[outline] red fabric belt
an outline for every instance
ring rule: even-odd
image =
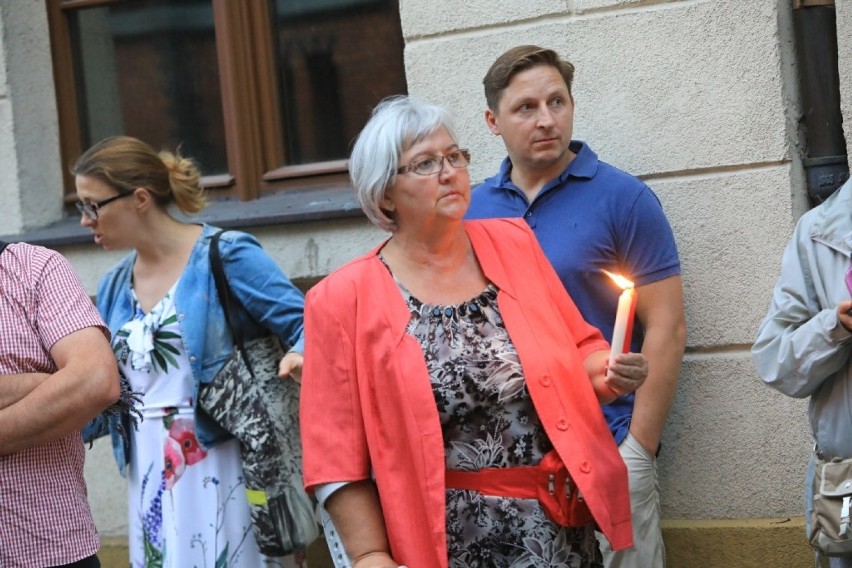
[[[570,477],[567,470],[555,450],[546,454],[538,466],[528,466],[509,468],[494,468],[472,471],[445,470],[445,484],[447,488],[462,490],[475,490],[485,495],[526,499],[538,499],[549,518],[561,526],[576,527],[592,524],[594,520],[585,502]]]

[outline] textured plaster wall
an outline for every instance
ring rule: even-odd
[[[769,293],[777,276],[781,255],[790,233],[790,203],[783,200],[785,189],[789,187],[789,166],[768,166],[734,171],[647,180],[662,202],[674,231],[682,261],[688,330],[688,347],[702,351],[738,348],[751,343],[769,301]]]
[[[669,216],[682,258],[690,350],[684,365],[676,401],[664,439],[659,465],[664,518],[714,519],[801,515],[800,498],[809,438],[805,420],[806,402],[787,398],[767,388],[754,374],[748,347],[765,310],[790,229],[790,201],[782,199],[790,183],[788,165],[775,165],[725,172],[650,180]]]
[[[493,60],[508,47],[523,43],[535,43],[556,49],[575,64],[575,135],[590,142],[603,158],[632,173],[642,175],[777,162],[786,158],[785,119],[779,69],[780,61],[774,0],[746,2],[690,1],[655,4],[646,8],[579,15],[565,14],[497,27],[474,28],[442,38],[413,39],[406,48],[409,91],[449,106],[455,111],[467,144],[474,150],[473,178],[478,180],[492,173],[501,155],[502,143],[485,129],[482,114],[485,106],[481,80]],[[498,13],[503,2],[488,2]]]
[[[17,163],[17,154],[14,135],[11,102],[7,96],[0,94],[0,200],[4,204],[0,216],[0,232],[9,233],[21,230],[21,205],[19,189],[19,181]]]
[[[5,203],[4,214],[0,216],[0,231],[6,232],[18,230],[20,226],[20,204],[18,188],[18,179],[16,163],[16,152],[12,120],[11,104],[6,69],[7,65],[3,64],[0,68],[0,200]],[[5,25],[6,11],[4,5],[0,3],[0,61],[5,62],[7,58],[4,39],[6,35]]]
[[[790,91],[791,61],[786,26],[789,7],[775,0],[621,1],[581,0],[565,3],[526,3],[527,16],[506,22],[500,16],[520,10],[515,1],[473,1],[470,11],[489,11],[489,18],[455,18],[441,34],[441,20],[423,18],[424,3],[403,11],[408,83],[411,93],[445,104],[456,112],[461,140],[473,153],[472,177],[478,181],[493,173],[504,153],[500,140],[484,128],[481,80],[494,58],[512,45],[534,43],[556,49],[575,64],[575,137],[588,141],[604,160],[644,178],[656,191],[672,223],[682,257],[690,346],[660,461],[664,516],[668,518],[732,518],[801,515],[801,482],[808,445],[804,403],[784,398],[764,386],[754,373],[748,349],[766,309],[784,248],[797,213],[794,203],[801,192],[795,162],[795,96]]]
[[[835,1],[835,7],[837,22],[838,52],[838,63],[840,80],[841,100],[841,109],[843,116],[843,122],[844,132],[847,143],[847,155],[852,149],[852,2],[844,0]]]
[[[61,188],[61,167],[58,142],[57,120],[46,12],[44,2],[37,0],[0,0],[0,21],[2,26],[3,73],[0,77],[0,167],[2,167],[0,196],[9,197],[3,201],[3,213],[0,217],[0,233],[13,233],[22,229],[41,226],[60,218],[62,213]]]

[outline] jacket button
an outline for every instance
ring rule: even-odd
[[[588,461],[584,461],[580,464],[579,468],[582,473],[586,473],[587,474],[591,471],[591,467]]]
[[[547,375],[543,375],[540,380],[540,384],[545,387],[549,387],[551,385],[551,381],[549,376]]]
[[[189,358],[190,362],[195,362],[196,360],[196,356],[192,355]]]
[[[569,424],[566,418],[563,417],[558,420],[556,425],[558,430],[563,431],[567,430],[569,428]]]

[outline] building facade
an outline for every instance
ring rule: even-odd
[[[455,114],[462,143],[472,150],[471,178],[477,182],[496,171],[504,154],[502,143],[485,128],[482,77],[496,56],[515,44],[534,43],[555,49],[575,64],[575,138],[588,141],[604,161],[641,177],[656,191],[672,224],[682,258],[689,342],[676,400],[659,459],[662,506],[671,566],[797,565],[808,557],[802,530],[802,482],[810,445],[805,401],[790,400],[764,386],[753,369],[749,349],[768,304],[782,254],[798,216],[809,207],[803,162],[808,147],[803,135],[794,11],[808,0],[478,0],[463,3],[448,0],[338,1],[336,17],[360,21],[335,37],[345,47],[311,58],[280,64],[299,26],[288,26],[284,2],[212,0],[193,4],[208,5],[214,32],[207,53],[218,64],[219,78],[198,91],[220,90],[220,99],[202,101],[197,110],[225,108],[220,124],[211,126],[198,144],[215,167],[208,181],[217,199],[207,219],[252,231],[293,279],[305,287],[384,238],[358,211],[345,179],[345,142],[364,117],[348,117],[353,107],[366,108],[369,97],[335,111],[335,123],[345,124],[335,141],[317,139],[317,130],[327,131],[321,106],[308,120],[299,112],[330,103],[298,89],[309,84],[322,93],[331,79],[361,93],[383,83],[371,96],[403,91],[448,106]],[[121,3],[80,0],[0,0],[0,197],[3,201],[0,234],[53,246],[69,258],[92,294],[101,275],[124,254],[100,251],[76,225],[66,171],[74,150],[124,124],[146,103],[155,114],[166,102],[141,99],[128,108],[116,108],[101,76],[75,77],[66,67],[84,61],[112,70],[114,88],[132,92],[139,87],[127,83],[150,62],[149,45],[108,54],[75,10]],[[381,25],[362,20],[387,5],[398,11],[399,27],[381,31],[398,37],[399,69],[393,61],[345,77],[342,71],[319,77],[304,76],[304,66],[334,65],[352,49],[348,34],[365,34]],[[87,471],[91,501],[103,536],[126,537],[126,495],[105,440],[88,453]],[[238,43],[222,46],[222,35],[243,33],[228,19],[257,18],[259,7],[278,14],[272,63],[246,70]],[[852,2],[835,3],[841,106],[847,141],[852,128],[852,13]],[[238,92],[247,81],[253,92],[293,94],[273,111],[263,110],[268,98]],[[299,142],[291,142],[292,132],[267,132],[272,117],[301,131]],[[362,45],[358,60],[391,48],[380,38]],[[57,33],[57,17],[83,21],[66,27],[77,40]],[[166,142],[184,140],[180,125],[165,133],[152,133]],[[84,87],[89,98],[69,106],[69,92],[80,98]],[[277,84],[264,92],[266,72]],[[314,155],[330,145],[336,149],[330,155]]]

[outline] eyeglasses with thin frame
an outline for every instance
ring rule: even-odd
[[[86,216],[90,221],[97,221],[99,216],[99,209],[114,201],[133,194],[133,192],[125,192],[100,201],[99,202],[89,203],[79,201],[75,204],[80,213]]]
[[[470,163],[470,152],[466,149],[457,149],[444,156],[440,155],[435,155],[425,156],[413,161],[397,170],[397,174],[412,173],[423,176],[436,174],[442,171],[445,159],[453,168],[466,168]]]

